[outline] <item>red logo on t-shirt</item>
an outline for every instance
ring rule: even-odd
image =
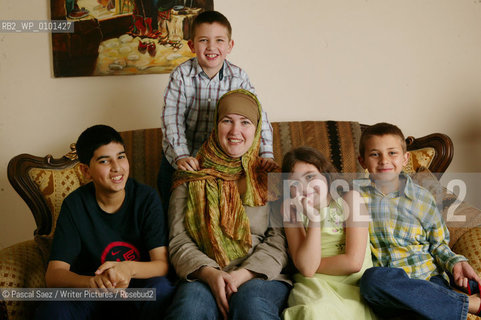
[[[139,251],[136,247],[129,243],[120,241],[116,241],[109,244],[103,251],[101,257],[101,262],[102,264],[107,261],[140,261],[140,255]]]

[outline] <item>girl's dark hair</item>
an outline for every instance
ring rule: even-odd
[[[76,143],[76,150],[79,161],[84,164],[89,165],[90,161],[93,156],[94,152],[100,147],[108,144],[112,142],[115,142],[125,146],[124,142],[122,138],[118,132],[110,126],[102,125],[96,125],[91,127],[90,127],[81,133]]]
[[[297,162],[303,162],[308,163],[316,167],[319,171],[319,172],[325,176],[329,186],[332,181],[332,175],[337,172],[334,167],[321,152],[314,148],[306,146],[302,146],[291,150],[284,155],[282,163],[282,172],[286,173],[291,172]]]

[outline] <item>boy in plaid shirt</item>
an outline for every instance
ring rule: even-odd
[[[368,200],[372,220],[370,227],[371,248],[374,267],[365,271],[360,284],[361,294],[377,314],[384,317],[391,317],[405,314],[410,315],[415,314],[427,319],[466,319],[468,313],[478,314],[481,310],[478,284],[480,279],[465,257],[452,252],[449,246],[449,233],[432,195],[428,191],[414,183],[402,170],[407,163],[409,155],[407,151],[404,136],[399,128],[391,124],[379,123],[366,129],[361,136],[359,161],[363,167],[369,171],[371,181],[369,185],[362,187],[362,193]],[[446,273],[450,274],[456,286],[470,293],[478,293],[469,296],[452,290]]]
[[[172,176],[174,169],[194,171],[199,170],[199,164],[195,156],[197,152],[212,131],[214,124],[214,112],[218,99],[225,93],[232,90],[241,88],[255,93],[247,75],[243,70],[226,60],[227,55],[231,52],[234,42],[231,38],[232,28],[226,17],[217,11],[208,11],[200,14],[196,17],[191,27],[191,39],[188,43],[192,52],[196,54],[195,58],[189,60],[178,66],[170,75],[170,80],[165,92],[161,126],[163,134],[162,142],[164,154],[158,176],[158,185],[164,205],[164,210],[168,209]],[[272,134],[272,129],[264,111],[262,117],[263,121],[261,135],[260,160],[264,170],[270,170],[276,165],[273,159]]]

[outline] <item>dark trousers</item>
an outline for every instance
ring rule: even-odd
[[[270,281],[259,279],[251,279],[239,287],[237,292],[233,294],[229,302],[229,319],[234,320],[281,320],[280,315],[286,304],[290,290],[290,286],[286,283],[274,280]],[[172,303],[166,316],[166,320],[200,320],[209,319],[216,320],[222,318],[215,299],[208,285],[200,281],[196,281],[192,282],[182,281],[178,286]]]
[[[372,308],[374,312],[383,317],[390,317],[402,315],[418,315],[425,319],[434,319],[439,320],[466,319],[468,311],[468,296],[452,290],[448,282],[440,275],[432,277],[429,281],[409,278],[405,271],[400,268],[378,267],[374,267],[366,270],[360,282],[360,290],[363,297]],[[474,280],[469,282],[473,290],[477,289],[477,284]]]
[[[171,194],[172,180],[175,170],[168,161],[163,154],[157,178],[157,184],[161,199],[164,212],[167,216]]]

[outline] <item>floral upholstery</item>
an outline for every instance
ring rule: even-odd
[[[432,162],[433,158],[435,154],[435,150],[432,148],[421,148],[423,149],[414,150],[410,151],[410,156],[407,164],[404,169],[404,171],[411,174],[416,172],[420,167],[428,168]]]
[[[456,243],[453,248],[454,251],[466,257],[473,268],[480,274],[481,272],[481,248],[480,244],[481,240],[481,227],[475,227],[468,230],[462,235]],[[468,319],[472,320],[480,318],[473,315],[469,315]]]
[[[88,182],[88,181],[81,172],[79,163],[73,167],[66,169],[52,169],[34,168],[29,171],[30,178],[37,185],[45,200],[52,214],[52,228],[49,236],[53,236],[57,218],[61,208],[62,203],[65,197],[80,186]]]
[[[45,258],[34,240],[30,240],[2,249],[0,252],[0,288],[34,288],[45,287],[45,271],[44,264]],[[33,314],[35,306],[35,302],[11,301],[0,301],[0,318],[2,315],[3,308],[9,319],[33,319]]]

